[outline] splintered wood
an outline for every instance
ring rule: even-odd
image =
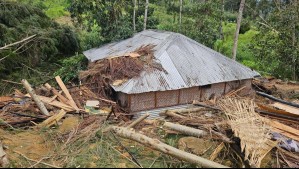
[[[253,100],[249,99],[231,98],[225,98],[219,101],[219,105],[226,115],[233,131],[234,131],[235,136],[239,137],[241,141],[241,148],[245,155],[245,159],[249,161],[250,165],[253,167],[260,167],[262,159],[277,145],[277,142],[271,141],[270,128],[267,124],[267,120],[257,114],[254,109],[256,106]]]

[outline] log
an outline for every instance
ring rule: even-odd
[[[206,132],[202,130],[196,129],[189,127],[178,124],[171,123],[169,122],[165,122],[164,125],[165,127],[170,129],[181,133],[184,134],[191,136],[197,137],[201,137],[207,135],[207,132]]]
[[[181,114],[192,113],[204,111],[208,111],[212,109],[210,108],[191,108],[187,109],[180,109],[168,110],[172,112]]]
[[[133,140],[144,145],[149,147],[153,149],[169,155],[184,161],[194,164],[201,165],[202,167],[213,168],[230,168],[222,165],[217,163],[203,158],[190,153],[188,153],[168,145],[158,140],[152,139],[146,136],[139,133],[134,132],[129,129],[121,127],[112,127],[113,131],[119,136],[128,139]]]
[[[275,101],[285,104],[291,106],[299,108],[299,104],[294,103],[285,101],[286,100],[282,100],[274,97],[275,96],[269,95],[268,94],[261,92],[257,91],[255,92],[259,95]]]
[[[148,117],[149,117],[150,114],[147,113],[145,114],[144,115],[140,117],[132,123],[131,124],[126,127],[128,128],[133,128],[141,122]]]
[[[27,91],[33,99],[41,111],[44,115],[49,116],[49,113],[42,101],[40,99],[35,93],[35,92],[30,85],[27,80],[23,79],[22,82],[22,83]]]
[[[66,96],[70,102],[70,105],[77,111],[79,111],[79,109],[73,99],[65,85],[61,79],[60,76],[56,76],[55,78],[58,84]]]
[[[165,115],[171,117],[182,119],[186,118],[186,117],[179,115],[174,112],[170,110],[166,110]]]

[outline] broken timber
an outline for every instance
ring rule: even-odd
[[[49,113],[45,106],[40,99],[35,93],[31,86],[30,85],[27,80],[23,79],[22,82],[22,83],[27,91],[33,99],[41,111],[44,115],[49,116]]]
[[[68,99],[71,106],[77,111],[79,111],[79,109],[73,99],[65,85],[61,79],[60,76],[56,76],[55,78],[58,84]]]
[[[299,108],[299,104],[294,103],[285,101],[286,100],[283,100],[276,98],[271,95],[269,95],[265,93],[257,91],[255,92],[259,95],[275,101],[285,104],[291,106]]]
[[[229,167],[221,165],[222,164],[217,163],[189,153],[183,151],[168,145],[157,140],[152,139],[144,135],[137,133],[126,128],[120,127],[112,127],[113,131],[119,136],[125,138],[130,139],[147,146],[155,150],[159,151],[177,158],[191,163],[194,164],[201,165],[202,167],[213,168],[229,168]]]
[[[151,115],[148,113],[147,113],[145,114],[144,115],[140,117],[132,123],[131,124],[126,127],[128,128],[133,128],[145,119]]]

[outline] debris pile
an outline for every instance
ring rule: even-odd
[[[6,131],[22,129],[29,131],[38,131],[39,139],[42,132],[52,139],[38,143],[56,147],[48,150],[47,155],[41,154],[34,158],[24,151],[17,151],[24,146],[19,147],[5,137],[6,132],[0,131],[0,166],[8,166],[10,161],[16,158],[16,154],[35,164],[29,166],[36,166],[43,165],[53,167],[66,167],[68,163],[83,152],[90,152],[89,147],[101,146],[103,149],[97,148],[96,153],[104,152],[104,145],[108,146],[107,151],[113,148],[113,153],[120,153],[121,157],[139,167],[144,167],[140,160],[142,156],[137,157],[131,148],[132,140],[140,144],[148,147],[147,151],[152,150],[175,158],[179,162],[184,161],[189,164],[205,167],[288,167],[299,167],[299,105],[293,97],[280,97],[275,88],[269,88],[266,82],[256,84],[262,80],[255,79],[255,84],[259,89],[255,95],[240,96],[245,86],[230,92],[224,96],[203,102],[195,101],[187,108],[166,110],[160,113],[160,119],[148,120],[149,114],[145,114],[133,121],[129,120],[131,115],[121,108],[113,99],[109,92],[110,84],[118,80],[124,80],[139,75],[141,71],[151,67],[158,70],[159,66],[153,66],[152,50],[153,46],[145,46],[125,56],[117,57],[98,62],[87,71],[83,73],[84,85],[67,88],[58,75],[56,79],[57,87],[46,84],[36,90],[25,80],[21,81],[28,94],[17,90],[10,96],[0,96],[0,127]],[[111,136],[116,145],[111,146],[112,141],[102,141]],[[18,138],[22,136],[18,133],[8,138]],[[292,82],[293,94],[298,91]],[[156,158],[151,166],[159,159],[161,155]],[[128,140],[128,145],[122,144]],[[26,144],[26,149],[31,147]],[[150,154],[146,152],[143,156]]]
[[[125,82],[129,79],[139,76],[142,71],[151,69],[155,69],[162,70],[162,66],[154,62],[153,52],[154,45],[145,45],[147,46],[142,46],[134,51],[123,56],[116,56],[107,58],[94,62],[90,63],[87,70],[80,73],[80,78],[82,82],[87,85],[89,89],[96,93],[101,97],[109,99],[112,99],[113,93],[111,89],[110,84],[112,84],[116,86],[120,85]]]

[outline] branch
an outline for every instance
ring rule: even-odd
[[[0,47],[0,50],[3,50],[16,45],[20,44],[29,40],[35,37],[36,35],[37,34],[33,35],[24,39],[21,40],[14,43],[12,43],[8,45],[6,45],[2,47]]]

